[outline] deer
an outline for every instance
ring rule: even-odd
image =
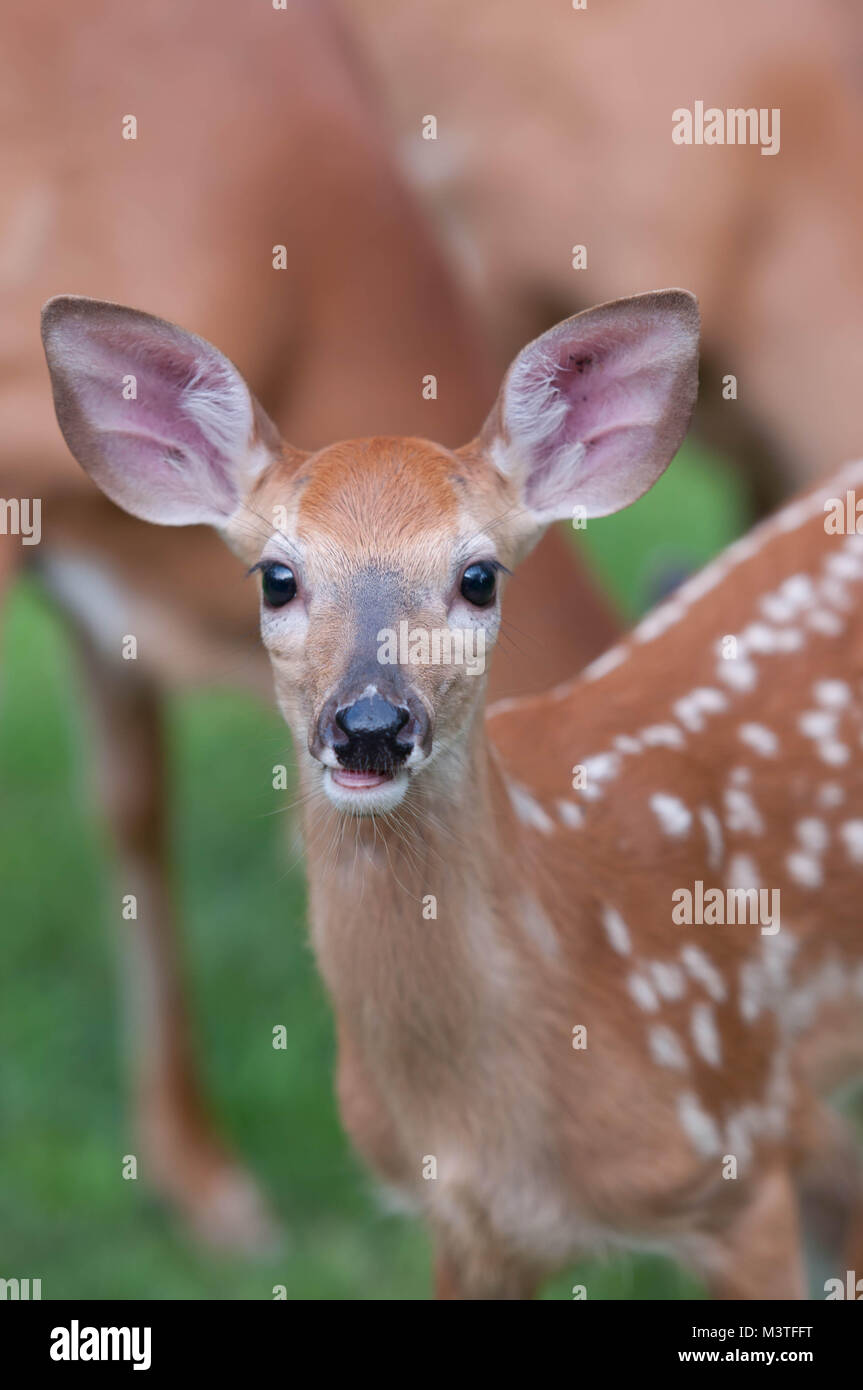
[[[540,18],[517,0],[480,0],[467,11],[457,0],[432,0],[408,13],[388,0],[357,0],[352,14],[388,101],[409,176],[426,196],[476,288],[486,321],[511,352],[564,312],[681,275],[698,295],[702,315],[702,387],[694,423],[699,435],[733,459],[756,512],[764,513],[817,478],[826,460],[850,456],[858,446],[856,391],[863,285],[857,251],[863,204],[859,151],[863,121],[859,79],[861,24],[857,6],[769,0],[754,12],[746,0],[732,0],[719,11],[667,0],[645,7],[547,7]],[[781,109],[781,152],[771,159],[753,148],[674,146],[671,113],[700,97],[722,105]],[[822,343],[805,392],[799,391],[786,363],[789,337],[804,341],[816,323]],[[435,139],[422,138],[427,112],[436,118]],[[726,374],[734,375],[734,396],[726,390]]]
[[[39,308],[57,284],[71,281],[104,298],[144,296],[243,358],[251,381],[281,429],[309,449],[338,434],[432,430],[447,443],[457,443],[481,421],[493,396],[497,367],[471,304],[397,166],[365,72],[338,11],[318,0],[242,12],[229,0],[191,0],[181,15],[165,0],[108,14],[99,0],[88,0],[75,15],[56,3],[38,11],[16,2],[6,30],[4,89],[19,118],[16,152],[8,151],[0,261],[3,312],[0,339],[0,496],[41,499],[43,535],[37,547],[0,534],[0,603],[20,573],[35,573],[71,637],[89,724],[95,800],[113,842],[115,879],[138,897],[138,918],[120,926],[132,1137],[144,1180],[162,1196],[188,1232],[208,1245],[246,1250],[271,1245],[278,1224],[205,1095],[181,964],[183,934],[171,889],[165,706],[171,692],[228,684],[266,701],[272,679],[254,630],[256,599],[239,565],[210,530],[154,528],[115,508],[72,463],[56,428],[36,324]],[[498,694],[538,690],[592,659],[618,636],[619,624],[558,532],[534,553],[508,601],[507,640],[494,670]],[[545,595],[543,628],[528,622],[534,592]],[[137,634],[138,659],[120,660],[125,633]],[[131,110],[138,120],[137,140],[124,140],[121,120]],[[273,269],[273,245],[286,241],[286,269]],[[422,397],[424,374],[436,376],[436,399]]]
[[[588,1251],[625,1248],[667,1251],[704,1279],[715,1298],[804,1298],[800,1229],[803,1199],[820,1201],[834,1228],[860,1220],[860,1179],[852,1144],[826,1097],[863,1062],[863,954],[858,903],[863,857],[859,748],[863,646],[858,588],[863,581],[863,537],[826,534],[821,491],[803,496],[732,547],[582,673],[542,694],[484,708],[485,673],[395,654],[383,638],[405,620],[412,632],[471,631],[493,650],[508,577],[552,521],[580,509],[590,519],[630,506],[663,474],[684,439],[697,393],[699,312],[691,293],[671,288],[604,304],[559,323],[517,354],[480,434],[458,449],[399,435],[348,440],[308,453],[277,439],[235,366],[200,338],[144,313],[71,295],[47,303],[42,330],[59,425],[71,453],[114,502],[149,523],[211,525],[260,581],[260,629],[280,708],[299,751],[312,946],[334,1007],[339,1048],[337,1091],[346,1133],[383,1184],[422,1214],[433,1236],[437,1296],[446,1299],[528,1299],[547,1275]],[[781,909],[767,925],[680,925],[679,894],[699,883],[718,889],[780,888]],[[119,383],[135,371],[139,400],[123,401]]]

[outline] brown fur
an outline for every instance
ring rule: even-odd
[[[860,450],[855,366],[862,356],[863,286],[858,248],[863,215],[861,33],[859,6],[837,0],[732,0],[718,8],[677,0],[590,6],[579,12],[566,3],[536,7],[514,0],[431,0],[407,10],[400,0],[357,0],[351,9],[385,91],[413,176],[463,259],[496,342],[509,354],[553,317],[581,306],[661,283],[686,283],[702,306],[704,353],[713,377],[695,419],[742,469],[748,485],[759,468],[761,493],[776,500],[818,475],[826,475]],[[671,137],[671,113],[698,98],[718,107],[781,108],[781,150],[763,158],[756,148],[674,146]],[[739,400],[722,401],[720,379],[727,372],[738,376]],[[427,111],[438,117],[438,141],[420,139],[420,124]],[[587,269],[572,271],[572,245],[588,248]]]

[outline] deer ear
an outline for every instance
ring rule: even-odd
[[[517,479],[525,505],[541,524],[571,516],[578,505],[586,516],[603,516],[629,505],[649,489],[667,467],[686,434],[697,392],[699,316],[696,298],[684,290],[665,290],[605,304],[564,321],[527,346],[514,361],[504,381],[497,403],[481,435],[482,445],[500,471]]]
[[[152,315],[87,298],[66,296],[51,299],[42,312],[42,335],[52,383],[57,420],[71,452],[111,500],[141,519],[171,525],[206,523],[222,528],[243,501],[255,479],[278,453],[278,435],[233,365],[206,341]]]

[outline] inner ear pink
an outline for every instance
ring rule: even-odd
[[[513,441],[529,458],[523,489],[527,504],[540,515],[564,515],[576,505],[584,505],[589,515],[601,515],[627,504],[646,490],[665,467],[684,434],[693,400],[695,351],[691,327],[669,313],[615,312],[604,318],[601,309],[594,315],[580,316],[556,328],[525,350],[514,366],[507,396],[506,418]]]
[[[197,339],[154,321],[154,326],[133,317],[129,323],[79,327],[66,368],[74,385],[74,409],[79,427],[88,440],[89,467],[95,479],[113,499],[137,515],[174,525],[203,520],[218,524],[232,514],[240,500],[234,476],[237,460],[248,444],[251,428],[251,409],[247,390],[230,363]],[[124,397],[124,380],[134,376],[136,398]]]

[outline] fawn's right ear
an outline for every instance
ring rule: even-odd
[[[42,313],[42,336],[51,377],[57,420],[72,454],[111,500],[140,519],[171,525],[206,523],[222,529],[244,500],[255,480],[280,452],[279,436],[232,363],[207,342],[163,320],[135,310],[82,297],[64,296],[49,300]]]

